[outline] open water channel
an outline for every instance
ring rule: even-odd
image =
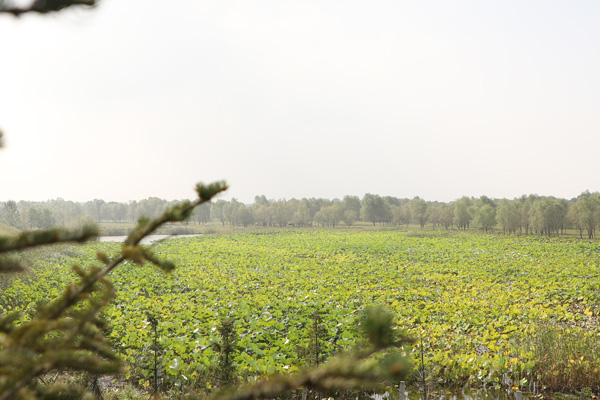
[[[203,235],[201,234],[192,234],[170,235],[160,235],[150,235],[144,238],[141,242],[141,244],[150,244],[157,241],[169,239],[191,237],[195,237]],[[127,236],[101,236],[97,239],[102,242],[123,242]]]

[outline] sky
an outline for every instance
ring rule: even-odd
[[[334,198],[369,193],[448,202],[463,196],[513,198],[525,194],[549,195],[570,199],[587,190],[600,192],[600,1],[507,0],[499,1],[311,1],[101,0],[97,8],[69,10],[50,16],[0,17],[0,128],[5,134],[5,146],[0,152],[0,201],[45,199],[129,201],[154,196],[167,199],[193,198],[195,182],[225,179],[231,187],[223,198],[252,203],[256,194],[275,199],[311,197]]]

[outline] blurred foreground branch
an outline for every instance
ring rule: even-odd
[[[97,4],[97,0],[36,0],[27,6],[21,6],[15,5],[11,0],[0,0],[0,13],[11,14],[17,17],[27,13],[35,13],[44,14],[52,12],[59,11],[72,6],[81,6],[92,7]]]

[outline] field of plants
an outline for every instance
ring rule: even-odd
[[[130,367],[127,378],[144,386],[150,385],[153,372],[153,318],[157,320],[158,351],[161,362],[160,374],[165,385],[193,385],[210,388],[218,359],[219,329],[223,320],[232,319],[237,340],[234,367],[239,380],[252,380],[275,372],[289,373],[355,345],[358,339],[356,320],[364,306],[382,304],[395,313],[398,329],[409,333],[417,342],[408,350],[415,363],[414,381],[450,386],[533,388],[557,390],[599,389],[600,246],[595,242],[576,240],[431,232],[385,232],[287,231],[262,234],[254,233],[167,240],[155,246],[156,253],[175,262],[178,268],[168,275],[150,266],[123,265],[111,275],[117,291],[115,302],[103,314],[109,322],[109,336]],[[40,250],[29,256],[30,272],[13,277],[3,290],[0,311],[23,310],[27,319],[37,304],[57,296],[65,285],[76,278],[69,265],[92,266],[97,250],[109,254],[119,252],[118,244],[96,242],[76,247],[62,246]]]

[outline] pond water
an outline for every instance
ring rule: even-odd
[[[533,397],[531,393],[525,393],[502,390],[472,390],[464,389],[453,391],[435,391],[428,393],[427,398],[435,400],[531,400]],[[400,396],[397,390],[393,394],[389,393],[369,395],[368,397],[374,400],[422,400],[422,393],[414,390],[404,393],[404,396]]]
[[[201,234],[192,234],[170,235],[161,235],[155,234],[157,235],[150,235],[144,238],[141,242],[141,244],[150,244],[157,241],[161,240],[177,238],[195,237],[203,235]],[[101,236],[97,239],[102,242],[123,242],[127,236]]]

